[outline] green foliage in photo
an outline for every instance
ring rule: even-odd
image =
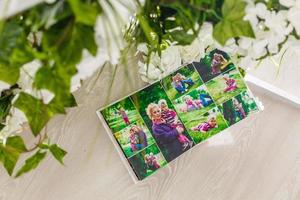
[[[199,75],[195,69],[192,64],[190,64],[186,66],[169,75],[166,77],[161,81],[164,88],[170,100],[173,100],[178,98],[185,94],[202,85],[202,81]],[[186,90],[182,92],[176,90],[174,86],[172,86],[172,77],[176,76],[176,74],[180,74],[186,77],[186,79],[190,79],[192,80],[192,84],[182,83]]]
[[[213,79],[206,83],[207,88],[212,97],[216,103],[216,104],[220,104],[226,101],[235,96],[243,91],[247,89],[245,83],[240,74],[237,70],[232,70],[230,71],[225,73]],[[228,92],[223,91],[228,87],[224,78],[224,74],[225,76],[229,76],[230,79],[234,79],[236,82],[237,88],[231,91],[226,91]]]
[[[121,130],[127,126],[128,125],[135,122],[140,119],[140,115],[139,114],[135,108],[130,98],[127,98],[110,106],[101,111],[101,113],[111,129],[114,133]]]

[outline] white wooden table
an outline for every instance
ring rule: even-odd
[[[251,86],[253,91],[263,102],[265,107],[264,111],[241,122],[224,132],[197,146],[171,164],[140,183],[135,185],[122,163],[102,125],[95,114],[95,110],[105,104],[107,94],[111,91],[109,102],[117,99],[143,86],[143,83],[139,80],[134,65],[127,70],[123,67],[117,68],[117,76],[114,80],[110,90],[111,76],[114,70],[108,64],[96,81],[96,75],[84,83],[83,87],[76,93],[76,98],[79,104],[77,108],[70,109],[67,115],[55,117],[49,124],[49,135],[69,152],[65,160],[65,166],[61,166],[50,156],[34,171],[17,179],[11,179],[1,168],[0,189],[0,200],[43,200],[122,199],[161,199],[165,200],[188,199],[244,199],[300,199],[300,110],[289,104],[284,103]]]
[[[99,77],[96,75],[85,82],[83,87],[75,93],[79,106],[68,110],[68,114],[57,116],[51,121],[48,128],[50,137],[68,151],[65,161],[65,166],[62,166],[49,155],[36,170],[17,179],[11,179],[1,166],[0,171],[0,200],[96,200],[117,199],[124,200],[128,199],[159,200],[200,200],[204,199],[221,200],[251,200],[285,199],[300,200],[300,109],[250,84],[253,93],[264,103],[265,110],[235,125],[228,131],[222,133],[197,146],[166,167],[139,184],[134,184],[103,127],[95,114],[95,110],[109,102],[116,100],[140,88],[144,85],[138,77],[136,66],[128,68],[121,67],[117,68],[117,76],[112,82],[111,77],[115,70],[107,64]],[[271,83],[300,97],[299,82],[299,67],[290,66],[290,68],[285,68],[280,78],[269,77],[265,68],[251,73]],[[32,137],[28,134],[27,141],[32,141]]]

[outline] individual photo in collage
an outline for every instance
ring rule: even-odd
[[[215,78],[207,82],[206,84],[209,92],[216,103],[216,104],[220,104],[235,96],[243,91],[247,89],[243,79],[240,74],[238,70],[235,68],[221,74]]]
[[[228,127],[222,115],[217,107],[213,107],[213,108],[209,110],[205,113],[201,115],[196,116],[190,120],[186,124],[186,128],[187,126],[190,135],[196,143],[198,143],[209,138],[210,137],[218,133]]]
[[[121,131],[114,133],[114,136],[117,140],[125,154],[128,158],[135,154],[139,151],[150,145],[154,144],[155,142],[150,132],[142,120],[136,120],[138,121],[134,122],[123,129]]]
[[[157,145],[154,144],[143,150],[137,154],[129,158],[129,162],[131,165],[133,169],[139,180],[141,180],[145,178],[150,175],[158,169],[166,165],[168,163],[167,162],[164,158],[164,157],[158,148]]]
[[[203,58],[198,62],[194,62],[193,64],[199,73],[204,83],[216,77],[222,73],[227,71],[233,68],[235,68],[234,64],[230,61],[230,58],[228,54],[220,50],[216,49],[209,53]]]
[[[183,124],[180,120],[172,104],[162,86],[159,82],[158,82],[142,90],[135,94],[130,97],[132,100],[136,108],[137,108],[146,124],[152,133],[156,142],[158,145],[167,161],[169,162],[177,157],[189,149],[195,144],[188,134]]]
[[[178,70],[164,78],[161,82],[170,100],[173,100],[178,98],[185,94],[202,85],[202,82],[199,75],[192,64],[190,64]]]
[[[207,54],[201,61],[190,64],[181,68],[157,82],[114,104],[103,109],[101,113],[133,169],[139,180],[143,179],[190,149],[196,144],[205,140],[243,119],[250,114],[259,110],[253,98],[247,91],[247,87],[243,79],[235,65],[230,61],[230,57],[224,52],[216,49]]]
[[[188,122],[193,118],[201,115],[205,113],[210,109],[215,106],[212,98],[209,94],[205,85],[201,85],[201,86],[184,95],[172,101],[181,119],[184,123]]]
[[[109,126],[113,133],[115,133],[121,130],[134,122],[135,122],[140,119],[140,115],[136,109],[135,108],[132,102],[129,98],[125,98],[125,99],[114,104],[101,111],[101,113]]]
[[[220,105],[219,108],[223,114],[226,120],[229,125],[232,125],[243,119],[253,112],[259,111],[258,110],[258,108],[256,104],[254,99],[251,97],[247,91],[242,92],[236,96]]]

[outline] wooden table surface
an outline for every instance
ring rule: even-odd
[[[65,161],[65,166],[62,166],[49,155],[36,170],[17,179],[9,178],[1,166],[0,175],[0,200],[96,200],[116,199],[125,200],[129,199],[158,200],[203,200],[210,199],[215,200],[228,199],[233,200],[300,199],[300,110],[292,105],[285,103],[253,87],[253,92],[264,104],[265,110],[244,120],[225,131],[198,145],[164,168],[140,183],[134,184],[103,127],[95,113],[96,109],[108,103],[116,100],[140,88],[144,85],[138,77],[135,66],[119,67],[115,70],[112,66],[106,65],[103,70],[85,82],[83,87],[75,93],[79,106],[68,111],[67,115],[61,115],[54,118],[48,126],[50,137],[68,151]],[[27,140],[31,141],[32,137],[28,135]]]

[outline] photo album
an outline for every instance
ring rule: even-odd
[[[195,62],[182,67],[160,80],[124,98],[97,111],[98,116],[105,126],[110,137],[115,145],[131,175],[132,175],[135,181],[144,179],[176,158],[196,145],[249,116],[259,110],[258,104],[245,83],[238,69],[232,62],[228,54],[220,50],[216,49],[206,54],[199,62]]]

